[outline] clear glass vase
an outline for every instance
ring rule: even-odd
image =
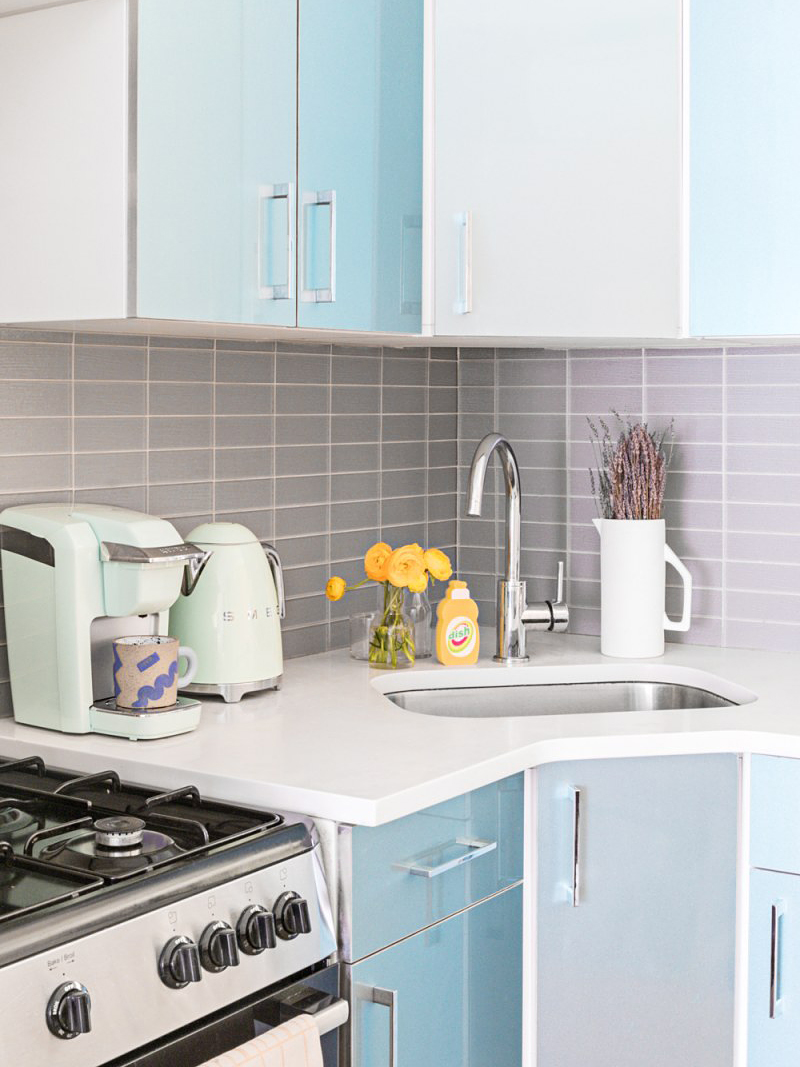
[[[414,626],[415,634],[415,656],[417,660],[432,657],[432,608],[426,591],[409,593],[409,599],[406,609],[406,613]]]
[[[404,612],[404,589],[395,587],[387,582],[383,584],[383,600],[381,608],[376,614],[371,629],[369,652],[369,662],[372,667],[384,669],[400,669],[413,666],[416,657],[414,624]]]

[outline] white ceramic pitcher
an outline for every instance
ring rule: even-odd
[[[687,568],[665,542],[665,520],[620,520],[594,518],[594,522],[601,539],[601,652],[605,655],[624,658],[650,658],[664,654],[664,631],[688,631],[691,619],[692,579]],[[683,580],[683,606],[681,620],[673,621],[667,615],[665,609],[666,563],[671,563]]]

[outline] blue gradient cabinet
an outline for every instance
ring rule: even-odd
[[[353,1067],[520,1067],[522,1018],[522,887],[518,885],[408,938],[354,965],[351,971],[353,1005]]]
[[[733,1061],[738,767],[737,756],[714,755],[584,761],[549,765],[537,770],[538,867],[537,878],[538,1067],[673,1067],[677,1064],[729,1067]]]
[[[751,874],[749,982],[748,1067],[793,1067],[797,1064],[800,1045],[800,876],[764,870],[753,870]]]
[[[299,326],[386,331],[419,332],[421,318],[423,0],[299,0],[298,162]]]
[[[800,80],[797,75],[797,43],[800,38],[800,5],[789,0],[692,0],[690,11],[691,64],[690,123],[691,334],[699,335],[736,335],[797,334],[800,330],[800,255],[800,199],[797,194],[797,176],[800,171]]]
[[[141,0],[138,4],[136,294],[132,294],[139,317],[295,325],[294,203],[296,155],[296,0]]]

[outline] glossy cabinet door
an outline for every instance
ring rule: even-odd
[[[520,1067],[522,1015],[522,887],[518,885],[363,960],[350,969],[353,1008],[352,1031],[352,1067]]]
[[[690,47],[691,333],[698,335],[783,335],[800,333],[800,255],[800,199],[797,194],[797,176],[800,171],[800,79],[797,75],[797,43],[800,38],[800,5],[787,0],[754,3],[750,0],[692,0],[690,7]]]
[[[763,870],[752,870],[751,877],[749,947],[749,980],[748,1067],[795,1067],[800,1046],[800,876]]]
[[[536,772],[538,836],[537,910],[538,1067],[673,1067],[677,1064],[728,1067],[733,1063],[738,761],[733,755],[594,760],[547,765]]]
[[[135,313],[141,317],[293,325],[295,321],[293,242],[296,144],[296,0],[138,0],[136,242],[129,252],[136,269]]]
[[[298,326],[310,327],[413,332],[420,330],[421,314],[423,0],[299,0],[298,155]]]
[[[680,282],[680,78],[681,4],[671,0],[539,0],[506,0],[501,9],[482,0],[436,0],[435,19],[435,332],[441,336],[614,337],[676,336],[679,326]]]

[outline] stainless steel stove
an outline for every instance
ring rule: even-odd
[[[332,919],[314,827],[308,820],[202,799],[193,785],[165,793],[123,783],[114,771],[82,776],[48,769],[39,757],[0,761],[0,985],[4,1006],[1,1062],[60,1067],[195,1067],[301,1010],[317,1014],[322,1033],[346,1020],[347,1006],[339,1000]],[[335,1062],[335,1040],[328,1040],[325,1064]]]

